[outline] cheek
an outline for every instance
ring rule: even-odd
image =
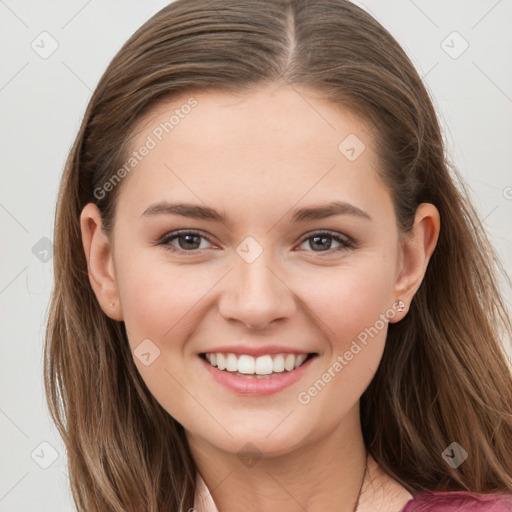
[[[132,257],[129,261],[122,262],[116,275],[118,279],[125,326],[134,362],[141,376],[151,393],[167,412],[179,421],[192,417],[203,417],[204,411],[195,400],[188,400],[190,370],[185,363],[191,360],[190,354],[191,350],[187,342],[200,322],[200,316],[205,314],[202,310],[202,301],[220,277],[212,274],[212,270],[196,270],[169,264],[165,262]],[[150,353],[144,361],[144,353]]]
[[[341,349],[348,343],[366,329],[374,325],[389,308],[392,288],[391,271],[384,266],[378,266],[374,264],[334,269],[327,279],[317,280],[311,280],[307,288],[303,288],[303,296],[307,298],[308,305],[312,308],[324,327],[326,336],[333,341],[332,345],[333,349]]]
[[[159,260],[146,261],[134,259],[121,265],[118,275],[119,287],[125,325],[130,338],[131,344],[135,344],[146,338],[152,339],[160,346],[165,340],[176,339],[176,334],[183,331],[185,327],[193,321],[195,308],[200,307],[202,299],[213,286],[214,277],[209,271],[188,268],[167,264]],[[172,343],[165,348],[180,348]]]
[[[329,280],[329,287],[324,289],[312,288],[310,292],[311,303],[315,308],[314,312],[321,320],[323,331],[328,342],[325,346],[327,350],[326,356],[313,378],[304,383],[296,397],[301,413],[310,418],[323,418],[323,427],[327,429],[334,428],[342,417],[355,405],[373,378],[381,360],[385,345],[389,314],[390,285],[392,281],[383,267],[378,268],[374,265],[356,270],[355,268],[341,270],[335,278]]]

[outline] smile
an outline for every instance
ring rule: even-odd
[[[240,354],[216,352],[198,354],[205,370],[218,384],[236,394],[250,396],[263,396],[273,394],[283,390],[301,379],[313,362],[318,358],[319,354],[315,353],[304,354],[286,353],[265,354],[257,356],[253,356],[246,354]]]
[[[275,374],[280,374],[286,371],[288,372],[300,367],[308,357],[314,354],[299,354],[287,353],[268,355],[264,355],[257,357],[245,354],[239,355],[232,353],[207,353],[203,356],[212,366],[224,371],[231,372],[241,376],[255,375],[259,377],[268,376]]]
[[[241,375],[262,375],[260,376],[282,373],[285,371],[289,372],[297,368],[308,358],[308,354],[277,354],[254,357],[247,354],[224,354],[219,352],[217,353],[208,353],[204,354],[207,361],[213,366],[221,370],[237,373]]]

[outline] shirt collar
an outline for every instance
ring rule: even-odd
[[[209,490],[198,471],[196,474],[196,486],[194,500],[194,509],[198,512],[218,512],[218,508],[217,508]]]

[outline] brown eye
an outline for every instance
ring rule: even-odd
[[[166,235],[159,243],[159,245],[163,245],[168,250],[172,252],[193,252],[200,251],[206,247],[201,247],[201,239],[206,240],[208,239],[196,231],[180,231]],[[175,240],[178,244],[172,244]]]
[[[322,253],[326,252],[330,253],[355,247],[350,239],[338,233],[327,231],[322,232],[319,232],[304,238],[301,244],[308,243],[309,247],[314,250],[311,252],[318,252]],[[332,248],[333,241],[339,245],[339,247]]]

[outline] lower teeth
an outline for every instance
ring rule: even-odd
[[[282,375],[284,372],[273,373],[269,374],[262,375],[254,374],[245,374],[238,372],[227,372],[240,377],[258,378],[257,379],[274,377],[280,375]]]

